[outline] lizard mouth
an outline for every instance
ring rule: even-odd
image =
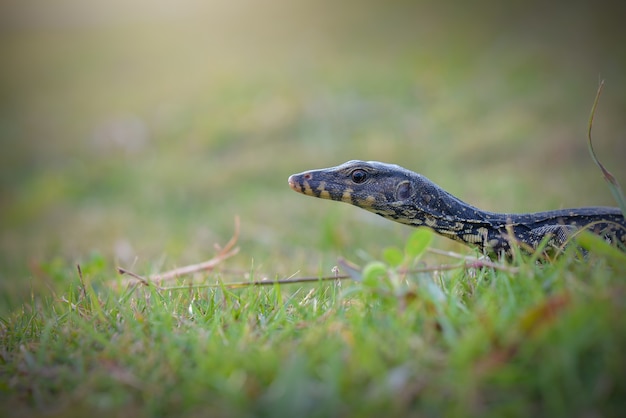
[[[288,178],[288,183],[290,188],[294,191],[298,193],[310,196],[328,198],[328,193],[322,196],[323,190],[323,182],[313,191],[310,181],[312,177],[311,173],[307,172],[307,173],[296,174],[292,175]]]
[[[288,183],[290,188],[295,191],[301,193],[301,190],[299,185],[293,175],[288,178]]]
[[[313,176],[309,171],[304,173],[296,174],[291,175],[288,179],[288,183],[290,188],[295,191],[302,194],[311,195],[315,195],[311,190],[309,183],[312,180]]]

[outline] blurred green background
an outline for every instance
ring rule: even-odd
[[[99,1],[59,0],[54,2],[6,1],[0,7],[0,143],[0,283],[4,304],[13,305],[47,280],[40,267],[48,263],[75,263],[99,253],[111,266],[122,265],[144,274],[211,258],[214,243],[225,243],[232,233],[234,214],[241,216],[240,253],[224,265],[230,269],[254,270],[267,277],[328,273],[339,255],[358,260],[365,253],[377,256],[383,247],[401,243],[410,230],[346,205],[310,199],[292,192],[285,181],[290,174],[356,159],[390,161],[422,173],[462,199],[491,211],[521,212],[590,205],[615,205],[603,180],[588,156],[585,140],[589,113],[600,77],[607,80],[594,127],[596,152],[622,183],[626,183],[626,49],[624,45],[625,2],[490,2],[271,0],[267,1]],[[462,249],[441,238],[436,247]]]

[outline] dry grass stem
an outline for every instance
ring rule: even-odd
[[[117,268],[119,274],[130,276],[120,284],[124,285],[132,284],[138,281],[146,286],[152,284],[157,285],[163,282],[199,272],[212,270],[223,261],[237,254],[239,249],[236,245],[238,239],[240,228],[239,216],[235,216],[235,229],[232,237],[223,248],[217,247],[219,251],[217,255],[209,260],[199,263],[176,268],[165,272],[152,274],[146,278],[121,267]]]

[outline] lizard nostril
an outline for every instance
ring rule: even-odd
[[[307,174],[303,174],[305,175],[303,176],[305,180],[311,180],[312,178],[312,174],[310,173],[305,173]]]

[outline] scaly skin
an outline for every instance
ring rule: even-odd
[[[348,203],[394,221],[413,226],[425,226],[444,236],[478,248],[483,252],[492,256],[511,254],[511,242],[516,242],[524,249],[533,251],[547,235],[550,247],[562,248],[575,231],[585,228],[622,247],[626,246],[626,222],[619,208],[603,207],[589,207],[522,214],[495,213],[481,210],[462,201],[447,192],[423,176],[396,165],[372,161],[368,162],[354,160],[336,167],[308,171],[290,176],[288,180],[289,186],[296,192],[315,197]]]

